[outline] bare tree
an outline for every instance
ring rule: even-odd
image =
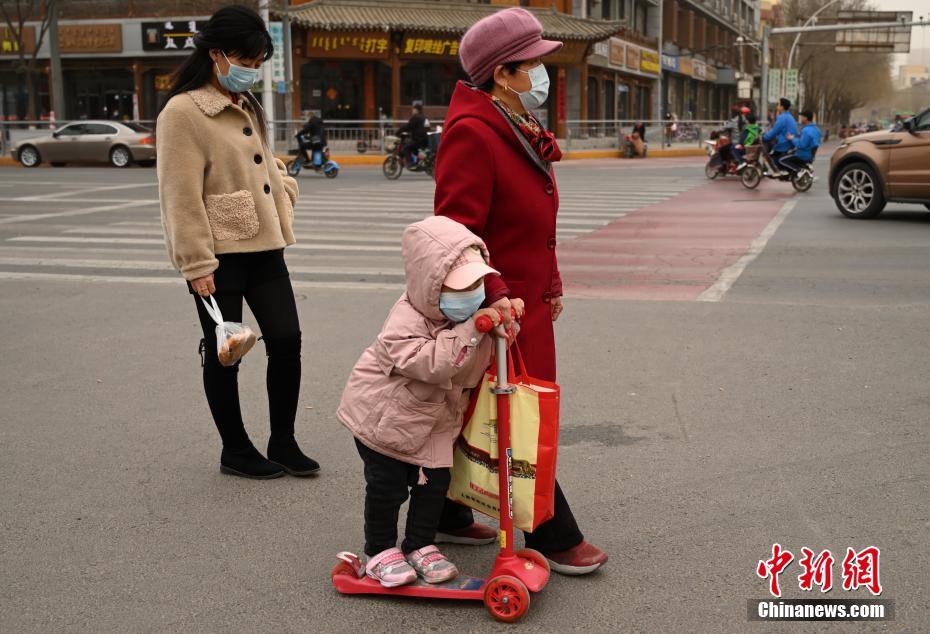
[[[835,123],[847,123],[852,110],[873,101],[877,96],[891,93],[891,56],[883,53],[838,53],[834,51],[835,33],[831,32],[804,33],[800,41],[794,64],[799,70],[805,89],[806,103],[798,105],[817,111],[820,121]],[[802,24],[813,14],[830,0],[785,0],[783,7],[786,24]],[[873,6],[866,0],[843,0],[828,8],[818,15],[818,24],[828,24],[837,22],[839,10],[874,10]],[[793,38],[779,39],[777,55],[785,61]]]
[[[27,117],[35,121],[38,117],[37,107],[38,103],[36,76],[38,66],[37,57],[48,29],[49,8],[59,0],[0,0],[0,13],[15,45],[18,58],[13,66],[14,70],[24,78],[28,94]],[[39,21],[34,49],[27,54],[26,48],[27,21]]]

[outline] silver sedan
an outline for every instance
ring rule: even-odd
[[[65,125],[50,134],[20,141],[13,146],[12,157],[26,167],[35,167],[46,161],[56,167],[71,162],[93,162],[108,163],[115,167],[126,167],[134,163],[144,166],[154,166],[156,155],[154,134],[150,129],[136,123],[107,121],[81,121]]]

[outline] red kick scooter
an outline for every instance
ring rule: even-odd
[[[550,572],[548,562],[542,554],[532,549],[526,549],[515,552],[513,547],[510,415],[510,396],[516,389],[509,381],[508,364],[508,338],[505,334],[496,338],[496,354],[498,385],[491,390],[497,395],[497,411],[500,530],[500,549],[487,580],[463,575],[442,584],[429,584],[420,579],[411,584],[388,589],[366,575],[364,563],[354,553],[344,552],[337,554],[338,561],[331,573],[333,585],[341,594],[368,594],[483,601],[490,614],[499,621],[514,622],[525,616],[530,604],[530,592],[539,592],[548,582]],[[489,318],[482,315],[475,324],[481,333],[490,331],[494,326]]]

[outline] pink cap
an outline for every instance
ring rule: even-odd
[[[521,8],[510,8],[496,13],[482,19],[470,27],[462,38],[459,49],[462,66],[473,82],[479,85],[491,78],[496,67],[507,62],[523,61],[545,56],[561,49],[563,44],[557,41],[543,40],[541,36],[543,27],[533,14]]]
[[[444,281],[444,285],[455,290],[464,290],[488,274],[500,275],[499,272],[487,265],[482,256],[480,249],[476,247],[466,248],[453,264]]]

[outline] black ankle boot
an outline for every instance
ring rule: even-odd
[[[269,440],[268,451],[268,459],[281,467],[288,473],[295,476],[308,476],[317,473],[320,469],[320,465],[314,460],[308,457],[302,452],[293,436],[280,440],[273,437]]]
[[[220,471],[225,474],[254,479],[270,479],[284,476],[284,470],[278,465],[262,456],[254,446],[250,445],[244,448],[233,450],[224,447],[222,451]]]

